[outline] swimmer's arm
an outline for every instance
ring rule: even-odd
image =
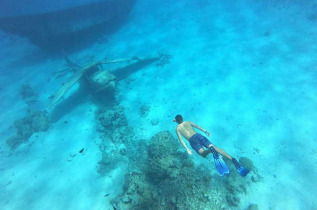
[[[200,130],[206,134],[208,136],[210,136],[210,133],[209,132],[198,125],[192,122],[190,122],[190,124],[191,126],[196,128]]]
[[[180,133],[179,133],[177,129],[176,128],[176,132],[179,140],[183,146],[187,151],[187,152],[191,151],[189,149],[184,142],[182,138]]]

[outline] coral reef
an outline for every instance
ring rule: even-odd
[[[177,140],[168,132],[164,131],[157,134],[151,138],[149,145],[142,144],[139,151],[146,151],[147,154],[143,154],[142,159],[130,159],[130,164],[134,166],[133,170],[126,173],[122,194],[117,197],[112,201],[112,205],[119,209],[220,209],[238,206],[240,201],[239,194],[247,193],[247,185],[250,183],[247,178],[240,177],[238,173],[234,172],[235,169],[233,165],[229,176],[220,177],[216,175],[212,176],[210,172],[210,168],[201,165],[197,167],[186,153],[177,151],[179,147]]]
[[[127,158],[135,160],[140,156],[135,149],[138,145],[134,140],[134,132],[132,128],[128,126],[123,107],[116,103],[102,106],[95,112],[96,122],[96,130],[100,133],[101,139],[101,143],[99,144],[99,148],[102,153],[102,157],[97,166],[97,172],[102,176],[106,175],[110,171],[116,167],[121,161],[127,161]],[[118,147],[109,149],[109,144],[108,139]],[[130,150],[131,146],[134,150]]]
[[[143,104],[143,105],[139,107],[139,113],[141,117],[146,117],[148,114],[150,110],[150,106]]]
[[[36,112],[32,113],[25,117],[19,120],[15,121],[14,126],[15,124],[16,131],[16,135],[13,136],[6,140],[7,143],[9,147],[13,150],[23,143],[27,142],[27,140],[31,137],[33,133],[41,132],[45,132],[49,129],[50,123],[46,111],[38,111],[40,112]]]
[[[247,209],[248,210],[258,210],[258,205],[256,204],[250,204]]]
[[[104,151],[103,153],[102,151],[102,157],[100,161],[98,161],[97,170],[98,173],[102,176],[104,176],[105,175],[116,167],[117,163],[121,162],[120,161],[119,157],[117,155],[113,155]]]
[[[12,150],[16,149],[17,147],[26,142],[27,142],[28,138],[23,138],[23,137],[19,135],[16,135],[9,137],[6,141],[7,144],[11,149]]]
[[[96,112],[97,131],[100,132],[102,141],[99,146],[102,153],[102,157],[97,166],[98,173],[103,176],[115,168],[120,162],[125,161],[129,166],[125,176],[122,193],[111,200],[111,204],[118,210],[131,209],[219,209],[238,208],[240,204],[240,198],[241,194],[246,194],[248,185],[252,183],[250,176],[244,178],[239,175],[232,163],[228,163],[231,172],[229,175],[221,177],[217,175],[212,175],[211,170],[215,170],[212,163],[205,165],[195,165],[190,156],[183,152],[178,151],[179,143],[168,131],[159,132],[149,140],[136,140],[133,129],[129,127],[124,113],[124,109],[116,101],[112,104],[100,107]],[[258,172],[249,158],[241,157],[239,160],[245,167],[253,171]],[[115,146],[109,149],[109,138]],[[148,107],[144,106],[140,111],[146,113]]]
[[[26,104],[30,105],[36,103],[38,100],[38,93],[36,93],[32,87],[28,84],[25,84],[21,86],[19,91],[20,95],[25,102]]]
[[[249,159],[245,157],[241,157],[240,156],[239,161],[243,166],[247,168],[251,171],[252,171],[256,170],[255,166],[254,166],[252,161]]]
[[[153,126],[158,125],[159,121],[158,119],[154,119],[150,121],[152,122],[151,123]]]
[[[263,180],[263,177],[259,174],[258,170],[253,164],[251,160],[245,157],[241,157],[239,160],[239,161],[242,165],[248,169],[253,172],[251,176],[251,181],[254,182],[258,182]]]
[[[128,126],[126,117],[125,116],[123,107],[117,104],[114,105],[102,106],[97,110],[95,114],[97,125],[97,131],[100,132],[103,137],[105,137],[110,138],[112,142],[117,143],[127,142],[129,138],[133,138],[128,134],[133,134],[133,132],[132,128]]]

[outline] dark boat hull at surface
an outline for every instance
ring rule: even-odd
[[[60,50],[70,50],[79,48],[95,41],[101,36],[113,33],[117,29],[124,24],[132,9],[136,1],[137,0],[109,0],[107,1],[97,2],[66,9],[39,14],[18,16],[4,17],[0,17],[0,29],[1,29],[7,32],[28,38],[32,43],[49,52],[60,52]]]

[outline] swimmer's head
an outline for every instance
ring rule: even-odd
[[[174,122],[178,122],[176,123],[181,124],[183,121],[183,117],[180,115],[176,115],[175,120],[174,118]]]

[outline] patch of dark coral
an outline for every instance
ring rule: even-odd
[[[239,195],[247,193],[247,186],[251,183],[248,178],[240,177],[232,165],[230,175],[221,177],[217,175],[211,175],[210,168],[203,166],[196,167],[188,155],[183,152],[177,151],[178,145],[176,140],[170,133],[165,131],[157,134],[151,138],[149,145],[143,145],[141,149],[145,150],[147,154],[144,154],[144,159],[130,160],[130,165],[134,165],[133,170],[129,170],[126,174],[122,194],[117,197],[112,201],[112,205],[119,209],[218,209],[235,207],[239,205],[240,201]]]
[[[258,170],[253,164],[251,160],[245,157],[241,157],[239,160],[240,163],[246,168],[253,172],[251,175],[251,181],[254,182],[259,182],[263,180],[263,177],[259,174]]]
[[[28,138],[25,138],[19,135],[15,135],[10,137],[6,140],[7,145],[11,148],[9,149],[13,150],[17,148],[17,147],[26,142],[27,142]]]
[[[141,117],[147,117],[148,114],[150,110],[150,106],[149,106],[145,104],[144,104],[140,106],[139,109],[139,113]]]
[[[34,112],[23,118],[14,122],[14,123],[16,130],[16,134],[13,136],[7,139],[6,141],[9,147],[13,150],[15,149],[22,144],[27,142],[30,137],[31,137],[33,133],[42,132],[44,132],[48,130],[50,125],[50,122],[46,111],[41,111],[37,112]]]
[[[116,168],[117,164],[117,163],[121,161],[121,159],[118,155],[114,155],[104,152],[102,152],[102,157],[100,161],[98,161],[97,170],[98,173],[102,176],[106,175],[107,174],[112,170]]]
[[[133,133],[132,128],[128,126],[127,120],[125,116],[124,109],[123,107],[117,104],[114,105],[102,106],[97,110],[95,114],[97,125],[97,131],[100,132],[103,137],[110,138],[113,143],[120,143],[127,142],[130,137],[128,134]]]
[[[248,210],[258,210],[258,205],[256,204],[250,204],[247,209]]]
[[[143,141],[135,141],[134,136],[135,136],[133,128],[128,125],[126,117],[125,118],[124,108],[117,103],[101,106],[95,113],[97,130],[100,134],[101,138],[101,143],[99,144],[99,148],[102,153],[102,157],[97,166],[97,171],[101,176],[105,175],[116,167],[121,161],[125,161],[129,159],[136,161],[142,158],[142,152],[137,152],[139,147],[141,151],[143,146]],[[119,148],[113,148],[110,152],[108,146],[110,142],[108,142],[109,140]]]
[[[20,95],[26,104],[30,105],[35,103],[38,102],[38,93],[36,93],[32,87],[28,84],[25,84],[21,86],[19,91]]]

